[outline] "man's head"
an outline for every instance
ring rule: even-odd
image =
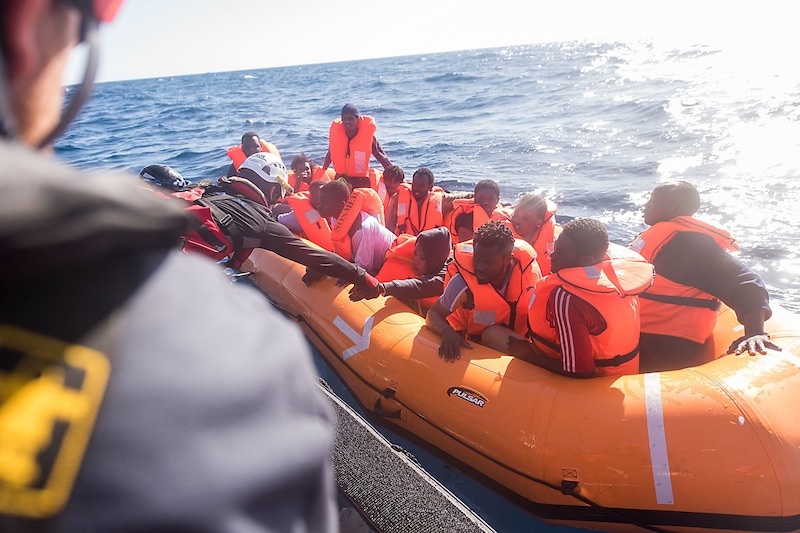
[[[521,197],[518,201],[514,209],[511,219],[512,225],[519,236],[528,241],[537,233],[542,226],[547,212],[547,203],[545,199],[538,195],[533,193],[528,193]]]
[[[349,103],[344,105],[341,111],[341,120],[348,138],[354,138],[358,131],[358,120],[360,116],[359,109],[353,104]]]
[[[666,221],[679,216],[693,216],[700,207],[700,197],[698,191],[691,183],[684,181],[669,181],[658,185],[654,188],[647,203],[643,206],[643,217],[646,224],[651,226],[659,222]]]
[[[319,211],[320,200],[321,196],[321,190],[325,183],[323,181],[317,180],[309,184],[309,200],[312,207],[318,211]]]
[[[435,274],[441,271],[451,251],[451,240],[449,231],[444,227],[438,227],[420,232],[416,239],[413,257],[412,258],[412,270],[416,276],[430,275]]]
[[[383,182],[387,192],[387,196],[391,197],[396,193],[400,185],[404,180],[405,177],[403,169],[397,165],[391,165],[384,170],[383,175]]]
[[[553,273],[565,268],[580,267],[593,265],[603,261],[609,245],[607,229],[604,224],[598,220],[587,218],[577,218],[564,225],[561,233],[555,243],[555,248],[551,255],[551,269]]]
[[[248,157],[263,150],[260,140],[259,136],[254,132],[250,131],[243,134],[241,140],[241,144],[243,152],[247,158]]]
[[[81,105],[90,91],[97,65],[97,23],[112,21],[121,3],[120,0],[81,2],[74,0],[7,0],[0,3],[2,68],[0,72],[0,117],[2,124],[1,136],[17,137],[28,145],[37,147],[47,145],[60,134],[77,114]],[[89,45],[89,57],[84,79],[62,115],[63,94],[62,77],[72,48],[83,38]]]
[[[515,239],[511,230],[505,225],[498,221],[489,221],[480,226],[475,233],[473,241],[473,264],[475,276],[480,284],[491,284],[498,287],[503,283],[513,260],[513,251]]]
[[[500,188],[496,181],[486,179],[477,182],[474,188],[474,199],[475,203],[481,206],[487,214],[491,214],[494,210],[500,200]]]
[[[337,179],[324,184],[321,190],[318,210],[321,216],[325,218],[335,218],[339,216],[350,196],[350,188],[345,181]]]
[[[412,189],[411,187],[412,195],[419,201],[424,200],[432,189],[434,181],[434,173],[428,168],[423,167],[416,170],[413,175],[412,180]]]
[[[307,157],[305,153],[301,153],[293,157],[290,167],[301,180],[309,184],[310,182],[314,165],[313,161]]]

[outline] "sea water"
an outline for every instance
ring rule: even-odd
[[[349,101],[377,120],[377,136],[392,161],[404,168],[408,179],[419,166],[432,169],[437,183],[450,191],[469,191],[480,179],[493,179],[501,185],[502,201],[512,203],[525,192],[536,192],[558,203],[559,216],[598,218],[607,224],[612,242],[627,244],[644,228],[640,211],[654,185],[669,178],[694,182],[703,197],[699,217],[732,230],[743,247],[737,256],[764,277],[773,302],[800,313],[800,234],[797,230],[800,189],[800,68],[789,50],[739,50],[697,46],[663,49],[651,43],[568,43],[533,45],[358,61],[98,84],[83,113],[56,145],[56,155],[78,166],[138,170],[151,163],[168,164],[192,181],[219,177],[227,168],[226,148],[240,142],[241,134],[251,129],[278,147],[287,166],[293,156],[303,151],[320,164],[326,152],[329,124]],[[482,506],[483,494],[458,485],[470,483],[443,466],[439,471],[446,483],[500,531],[527,531],[539,525],[495,505]]]

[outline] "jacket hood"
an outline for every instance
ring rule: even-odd
[[[6,283],[92,262],[102,257],[126,250],[167,248],[176,246],[187,225],[187,219],[180,201],[168,201],[141,187],[136,176],[115,172],[95,172],[79,171],[19,145],[0,142],[0,158],[3,162],[0,175],[0,283]]]
[[[446,227],[437,227],[432,229],[421,231],[417,237],[417,243],[421,245],[428,263],[428,270],[427,274],[432,274],[440,271],[451,252],[451,238],[450,233]]]

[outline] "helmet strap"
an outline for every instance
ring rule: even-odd
[[[77,115],[90,93],[93,85],[99,61],[99,49],[98,22],[92,17],[84,18],[85,41],[88,47],[88,58],[82,81],[62,113],[59,123],[54,128],[36,147],[40,149],[48,146],[65,131],[68,126]]]

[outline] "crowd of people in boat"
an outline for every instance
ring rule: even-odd
[[[231,164],[224,179],[198,186],[188,185],[176,171],[160,164],[144,168],[141,177],[172,189],[194,214],[192,227],[184,237],[184,250],[201,252],[238,269],[254,247],[268,249],[307,267],[303,281],[309,285],[328,275],[340,280],[340,285],[354,284],[349,293],[351,301],[394,295],[426,317],[426,325],[441,336],[439,355],[446,361],[456,361],[475,341],[558,373],[576,377],[616,375],[681,368],[706,362],[715,355],[710,347],[718,312],[723,303],[733,309],[744,331],[729,347],[728,353],[765,354],[767,349],[780,350],[764,331],[764,323],[771,315],[768,293],[761,278],[729,252],[739,249],[735,239],[725,230],[695,218],[701,199],[695,186],[682,180],[656,185],[643,209],[647,228],[627,248],[609,242],[607,229],[599,219],[579,218],[559,226],[554,202],[533,193],[525,194],[513,205],[501,203],[500,183],[490,179],[478,181],[470,193],[454,193],[437,186],[431,168],[417,168],[408,181],[404,169],[392,163],[377,140],[375,120],[347,103],[330,127],[328,152],[321,167],[303,153],[294,156],[287,170],[277,148],[253,132],[245,132],[240,144],[227,149]],[[369,167],[373,156],[382,168]]]

